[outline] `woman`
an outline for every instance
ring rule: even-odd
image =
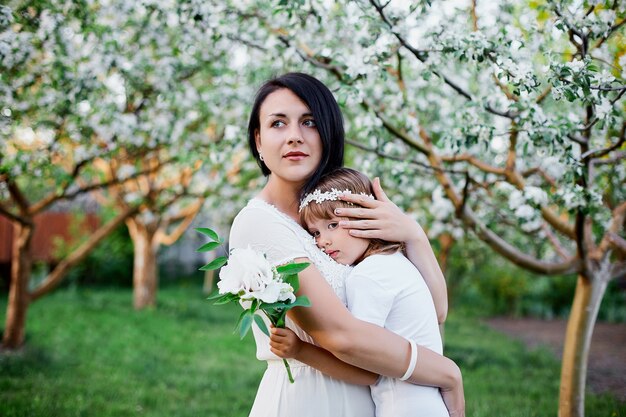
[[[380,327],[356,319],[346,310],[344,281],[347,270],[319,251],[308,234],[297,222],[300,195],[310,191],[322,175],[343,165],[344,134],[341,113],[331,92],[318,80],[305,74],[289,73],[267,82],[260,88],[251,112],[248,129],[250,149],[268,180],[262,191],[235,217],[230,236],[231,247],[251,247],[265,253],[270,261],[277,264],[293,261],[311,262],[312,266],[300,273],[300,292],[311,300],[312,307],[291,309],[287,324],[302,340],[320,345],[344,362],[342,366],[361,368],[359,372],[407,379],[414,383],[440,387],[452,415],[463,415],[464,406],[460,371],[452,361],[425,348],[417,347],[405,339]],[[281,360],[270,352],[268,337],[254,327],[258,359],[268,361],[268,368],[263,377],[250,416],[374,417],[374,408],[368,387],[355,385],[325,375],[313,368],[292,360],[291,365],[295,383],[289,383]],[[439,320],[443,321],[447,312],[445,281],[423,230],[386,198],[377,180],[374,188],[380,201],[368,201],[356,195],[344,198],[369,209],[343,209],[342,216],[365,219],[347,222],[353,236],[382,239],[404,243],[410,260],[421,272],[432,294]],[[337,377],[346,374],[337,366]]]

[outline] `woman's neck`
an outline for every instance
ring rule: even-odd
[[[270,176],[267,183],[257,197],[273,205],[279,210],[292,218],[299,223],[299,216],[298,212],[299,204],[299,193],[301,184],[291,183],[283,181],[278,178],[274,177],[270,173]]]

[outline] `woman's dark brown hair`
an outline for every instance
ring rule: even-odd
[[[248,123],[248,144],[253,155],[265,176],[271,173],[269,169],[261,159],[256,147],[255,136],[260,127],[259,115],[261,106],[270,94],[281,89],[288,89],[301,99],[311,112],[322,143],[322,154],[320,162],[315,170],[307,180],[300,191],[300,197],[311,191],[315,185],[323,175],[343,165],[344,147],[345,138],[342,113],[332,93],[322,82],[307,74],[299,73],[287,73],[264,83],[257,92]]]

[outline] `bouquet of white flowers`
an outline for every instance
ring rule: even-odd
[[[220,268],[218,287],[218,291],[208,298],[216,300],[214,304],[225,304],[231,302],[238,302],[244,309],[238,320],[235,330],[239,330],[240,338],[244,337],[250,329],[253,321],[257,324],[260,330],[269,336],[269,332],[263,319],[257,312],[263,313],[275,327],[285,327],[285,319],[287,311],[294,307],[310,307],[310,301],[304,296],[296,297],[295,293],[299,289],[298,273],[308,267],[310,263],[294,263],[278,266],[271,265],[264,255],[248,247],[232,249],[228,257],[224,256],[217,258],[199,269],[204,270],[214,270]],[[223,240],[213,230],[206,228],[195,229],[213,240],[197,249],[202,252],[213,250],[222,244]],[[294,382],[288,362],[283,358],[290,382]]]

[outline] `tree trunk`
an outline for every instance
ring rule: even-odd
[[[203,293],[208,295],[212,292],[215,280],[217,270],[206,270],[204,276],[203,289]]]
[[[156,306],[156,298],[158,283],[157,252],[159,245],[156,239],[156,227],[151,227],[151,225],[145,225],[134,218],[129,218],[127,223],[133,243],[134,249],[133,288],[133,300],[134,308],[138,310]]]
[[[584,410],[585,390],[588,355],[595,323],[601,302],[609,280],[608,270],[602,269],[594,271],[594,275],[590,277],[579,275],[572,307],[567,327],[562,363],[559,406],[559,417],[584,417]]]
[[[438,260],[443,274],[445,275],[447,269],[449,257],[451,251],[454,245],[455,240],[450,233],[444,233],[437,238],[440,244],[440,249],[438,255]]]
[[[13,249],[11,265],[11,281],[7,309],[5,327],[3,338],[3,347],[12,350],[19,348],[24,343],[26,317],[29,301],[28,285],[31,273],[32,265],[32,259],[30,251],[30,246],[32,241],[33,229],[33,225],[14,223],[15,227],[15,232],[13,242]]]

